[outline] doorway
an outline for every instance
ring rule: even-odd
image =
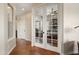
[[[32,26],[33,26],[32,30],[33,28],[32,32],[33,30],[32,44],[34,46],[36,46],[42,48],[47,49],[51,51],[55,51],[56,52],[61,53],[62,48],[61,50],[62,42],[62,28],[61,30],[62,26],[62,21],[59,21],[63,19],[61,18],[60,20],[60,16],[63,16],[59,13],[63,13],[59,11],[63,9],[60,9],[60,5],[63,6],[60,4],[48,4],[44,6],[43,7],[35,8],[34,8],[32,12],[33,12],[33,17],[32,21],[33,19],[32,23],[33,22]]]

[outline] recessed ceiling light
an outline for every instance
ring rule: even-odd
[[[24,8],[21,9],[24,11]]]
[[[9,9],[10,9],[10,7],[6,7]]]

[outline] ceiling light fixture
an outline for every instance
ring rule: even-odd
[[[8,7],[9,9],[11,8],[9,7]]]

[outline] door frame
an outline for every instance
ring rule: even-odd
[[[59,46],[57,51],[54,52],[57,52],[61,54],[64,54],[64,45],[63,45],[63,3],[57,3],[57,6],[58,6],[58,20],[61,20],[61,21],[59,21],[60,22],[60,25],[59,25],[60,27],[59,28],[60,29],[58,33],[59,35],[58,36],[59,39],[58,39],[58,46]],[[38,46],[39,44],[37,44],[35,43],[35,34],[34,33],[35,33],[35,30],[34,30],[35,27],[34,25],[35,22],[34,22],[34,15],[32,14],[33,16],[32,16],[32,46],[37,46],[37,47],[40,47],[40,46]],[[43,47],[41,46],[41,48],[43,48],[46,49],[46,47]],[[33,13],[33,11],[34,9],[32,9],[32,13]],[[51,48],[50,50],[52,50]],[[53,51],[54,51],[54,50]]]

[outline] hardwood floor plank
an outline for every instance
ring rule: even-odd
[[[10,54],[11,55],[59,55],[59,53],[58,53],[44,49],[36,47],[32,47],[31,44],[31,42],[29,41],[27,41],[23,39],[17,39],[16,46]]]

